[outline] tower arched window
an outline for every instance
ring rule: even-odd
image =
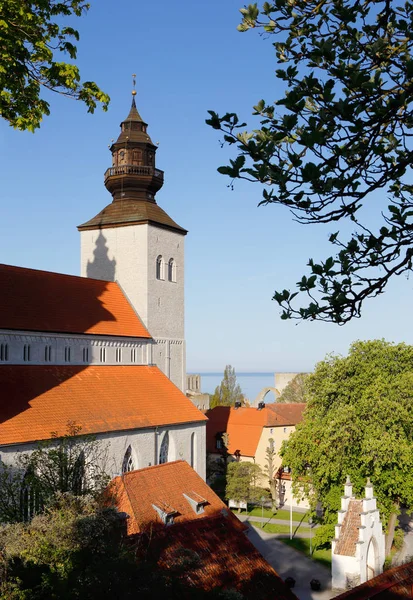
[[[168,264],[168,281],[172,282],[176,282],[176,267],[175,262],[173,258],[170,258]]]
[[[164,263],[162,255],[159,255],[156,260],[156,277],[159,281],[164,279]]]
[[[135,165],[142,165],[142,151],[140,150],[135,149],[132,153],[132,164]]]
[[[122,473],[130,472],[131,471],[135,470],[135,468],[132,455],[132,449],[130,445],[129,445],[125,453],[122,466]]]
[[[167,430],[164,435],[162,441],[159,453],[159,464],[163,464],[168,462],[169,450],[169,433]]]

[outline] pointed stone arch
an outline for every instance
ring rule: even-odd
[[[277,401],[280,396],[280,393],[277,388],[273,387],[264,387],[259,393],[254,401],[253,406],[254,407],[258,407],[259,402],[263,402],[268,393],[273,392],[275,397],[275,401]]]

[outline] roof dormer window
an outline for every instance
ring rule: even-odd
[[[155,510],[161,519],[162,521],[166,526],[174,524],[174,518],[180,513],[168,505],[164,504],[163,508],[161,508],[153,503],[152,506]]]
[[[193,509],[196,514],[200,514],[204,513],[204,507],[209,504],[207,500],[195,492],[191,492],[187,493],[183,493],[183,495],[189,503]]]

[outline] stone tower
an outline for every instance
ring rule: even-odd
[[[153,362],[183,391],[185,384],[184,294],[184,241],[187,231],[174,222],[156,203],[155,195],[163,185],[164,173],[155,164],[156,148],[147,132],[147,126],[137,110],[133,90],[132,106],[126,119],[122,122],[120,135],[110,148],[112,156],[112,166],[106,170],[104,177],[105,185],[112,196],[112,202],[93,218],[78,227],[81,234],[81,276],[118,282],[153,337],[156,343],[153,349]]]

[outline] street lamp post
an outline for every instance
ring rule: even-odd
[[[293,536],[293,518],[292,503],[293,491],[292,472],[290,468],[290,540],[292,540]]]
[[[309,517],[308,524],[309,522],[310,530],[310,558],[312,555],[312,526],[313,522],[311,517]]]
[[[261,497],[262,511],[262,521],[261,526],[263,529],[264,525],[263,516],[263,512],[265,497],[263,496]]]

